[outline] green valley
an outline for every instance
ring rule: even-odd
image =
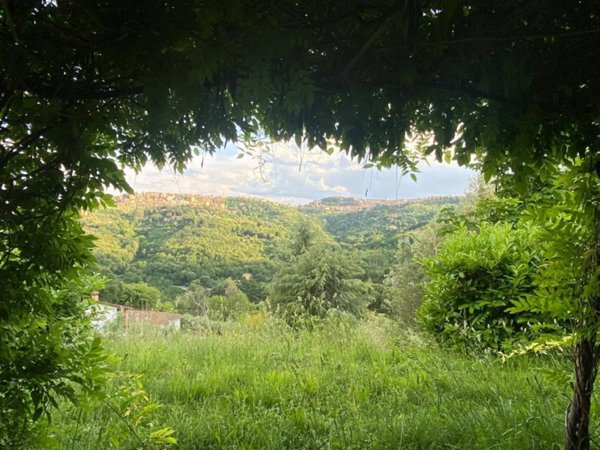
[[[441,207],[458,204],[458,198],[448,197],[406,201],[357,200],[348,198],[327,198],[298,208],[253,198],[231,198],[196,195],[146,193],[135,196],[116,197],[117,206],[84,215],[84,228],[97,237],[95,253],[98,260],[98,271],[110,281],[102,296],[107,301],[119,303],[119,290],[113,289],[117,283],[145,283],[160,290],[162,303],[167,305],[193,285],[200,286],[212,293],[222,294],[227,280],[233,280],[252,302],[264,301],[266,285],[272,280],[281,248],[300,223],[309,223],[350,252],[363,267],[363,280],[380,284],[393,264],[399,237],[402,232],[418,229],[433,219]]]

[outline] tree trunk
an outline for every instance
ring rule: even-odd
[[[565,450],[589,450],[590,446],[589,427],[589,422],[591,399],[596,372],[595,338],[584,338],[577,342],[575,349],[575,380],[573,396],[570,404],[567,410],[565,428],[566,435]]]

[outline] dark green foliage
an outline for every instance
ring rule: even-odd
[[[535,279],[536,289],[535,295],[522,299],[514,308],[515,313],[534,312],[549,314],[556,322],[570,324],[567,328],[583,335],[596,335],[600,322],[596,316],[600,302],[600,287],[598,283],[600,244],[600,226],[598,204],[600,197],[600,178],[594,173],[589,172],[589,161],[577,160],[565,166],[549,168],[543,186],[529,197],[522,220],[533,224],[540,229],[540,238],[543,244],[545,262]]]
[[[118,304],[120,300],[121,296],[122,287],[123,283],[113,280],[109,280],[106,284],[99,292],[101,301],[109,303]]]
[[[289,245],[287,250],[289,254],[289,257],[293,258],[306,252],[312,245],[322,244],[325,238],[325,234],[321,228],[313,225],[306,221],[303,221],[295,228]]]
[[[528,161],[543,160],[547,152],[575,156],[597,142],[598,95],[597,60],[599,17],[595,0],[583,0],[574,5],[533,0],[524,4],[442,1],[434,6],[424,0],[397,4],[386,0],[367,6],[357,0],[336,4],[282,2],[274,9],[270,2],[236,1],[207,5],[190,0],[179,2],[149,2],[142,11],[131,0],[109,5],[103,2],[9,2],[0,11],[2,23],[1,70],[4,96],[1,104],[9,106],[12,142],[18,143],[31,132],[30,146],[48,143],[61,148],[60,162],[69,162],[68,150],[77,142],[86,154],[83,169],[100,178],[113,169],[109,156],[136,167],[149,159],[181,169],[194,150],[189,146],[200,143],[210,151],[242,132],[252,132],[260,125],[271,138],[305,137],[309,145],[327,148],[329,139],[354,156],[370,156],[377,164],[411,166],[414,156],[404,147],[407,134],[433,131],[434,142],[426,150],[442,160],[444,149],[456,143],[456,158],[463,163],[486,148],[481,160],[487,173],[500,171],[506,162],[524,171]]]
[[[159,290],[143,282],[137,283],[123,283],[119,281],[110,281],[105,288],[100,291],[101,300],[109,303],[125,305],[135,308],[148,310],[149,309],[156,309],[161,301],[161,294]]]
[[[0,304],[0,447],[12,448],[27,447],[32,439],[43,438],[32,431],[39,419],[48,418],[62,397],[77,401],[77,392],[91,392],[101,383],[103,353],[98,341],[94,340],[85,311],[90,292],[98,288],[97,282],[90,283],[85,280],[86,273],[84,269],[92,260],[89,250],[93,239],[83,233],[74,207],[66,205],[60,200],[46,198],[40,193],[63,192],[61,187],[48,180],[37,179],[29,181],[25,175],[14,185],[15,193],[3,183],[16,167],[0,163],[0,199],[3,205],[0,209],[0,290],[2,297]],[[22,189],[19,202],[10,197]],[[79,206],[86,204],[76,201]]]
[[[532,293],[535,287],[533,283],[542,257],[542,251],[534,228],[514,228],[510,225],[482,223],[477,231],[459,228],[443,242],[437,255],[425,262],[426,272],[430,279],[425,288],[425,300],[418,313],[421,324],[442,342],[455,347],[499,350],[509,348],[511,344],[527,337],[531,325],[542,322],[545,316],[538,314],[513,314],[508,311],[518,299]]]
[[[327,234],[319,222],[310,221],[308,218],[304,218],[292,227],[290,231],[290,236],[277,250],[276,256],[282,263],[290,262],[307,251],[314,246],[322,246],[333,245],[334,241],[331,236]]]
[[[282,313],[289,320],[294,321],[305,316],[323,317],[331,310],[337,310],[350,313],[354,315],[360,315],[370,300],[369,296],[370,292],[369,285],[359,279],[363,272],[359,263],[347,253],[335,246],[329,246],[317,243],[311,246],[280,268],[274,278],[269,299],[271,306]]]
[[[148,310],[155,309],[159,304],[161,295],[159,290],[143,282],[141,283],[122,284],[121,294],[117,303],[136,308]]]
[[[81,396],[95,393],[102,387],[106,371],[105,354],[99,340],[90,329],[90,316],[86,309],[90,306],[89,293],[98,287],[98,282],[90,279],[67,279],[61,284],[59,289],[42,286],[27,289],[28,299],[43,302],[37,309],[37,313],[32,316],[27,306],[19,315],[14,308],[9,322],[5,317],[1,323],[0,344],[0,448],[18,449],[39,446],[46,448],[44,437],[33,432],[40,417],[49,418],[53,409],[65,399],[76,403]],[[10,301],[10,296],[3,300]]]
[[[291,323],[298,323],[307,318],[323,318],[329,311],[336,310],[359,316],[369,301],[370,286],[359,278],[365,273],[357,260],[335,243],[330,238],[321,228],[304,221],[299,223],[291,237],[283,247],[280,256],[279,267],[270,286],[269,305]]]

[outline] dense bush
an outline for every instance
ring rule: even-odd
[[[425,289],[425,300],[418,313],[419,322],[438,339],[444,343],[463,348],[489,348],[498,350],[509,347],[514,341],[522,339],[529,333],[531,324],[542,321],[543,317],[531,313],[513,314],[507,311],[519,298],[532,292],[534,288],[533,282],[541,257],[540,247],[536,241],[536,230],[530,227],[515,228],[506,224],[492,224],[482,223],[477,230],[458,229],[444,241],[437,256],[426,260],[425,267],[430,280]]]
[[[207,314],[208,306],[209,293],[206,289],[199,285],[192,285],[189,289],[177,297],[175,301],[175,307],[178,312],[194,315],[203,315]]]
[[[199,316],[206,320],[225,321],[237,319],[244,315],[256,311],[257,305],[252,303],[244,292],[239,287],[237,282],[231,279],[225,279],[220,294],[211,296],[209,291],[200,285],[195,283],[185,292],[177,297],[174,306],[177,311],[186,315],[188,323],[192,329],[202,322],[197,320],[189,319],[194,316]]]
[[[208,316],[214,320],[233,320],[238,318],[255,310],[257,306],[250,302],[247,295],[240,291],[229,295],[219,295],[210,297],[208,301]]]

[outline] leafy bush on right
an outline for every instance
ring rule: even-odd
[[[507,311],[513,301],[534,291],[533,280],[541,258],[534,228],[514,228],[508,224],[494,224],[482,223],[477,231],[462,227],[450,235],[443,243],[436,257],[428,259],[424,263],[430,282],[425,285],[424,302],[418,313],[419,322],[442,342],[461,348],[489,348],[499,350],[527,336],[531,321],[539,321],[540,317],[527,314],[515,315]]]

